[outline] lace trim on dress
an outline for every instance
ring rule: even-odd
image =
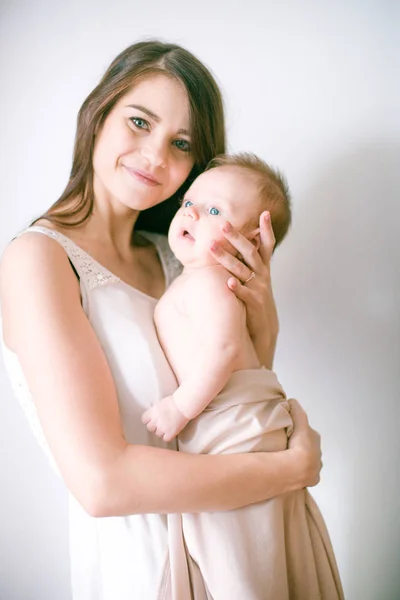
[[[60,233],[45,227],[37,226],[32,226],[27,231],[38,231],[58,241],[63,247],[76,268],[80,277],[83,278],[85,283],[89,289],[94,289],[97,287],[111,283],[117,283],[121,280],[105,268],[67,237]]]
[[[109,271],[70,239],[63,234],[46,227],[38,226],[33,226],[23,232],[36,231],[44,234],[58,241],[63,247],[73,263],[88,289],[94,289],[100,286],[115,283],[121,282],[121,279]],[[149,232],[141,231],[141,235],[150,241],[157,249],[163,268],[166,279],[166,287],[168,287],[172,282],[181,272],[183,268],[170,249],[168,242],[167,237],[163,235]]]

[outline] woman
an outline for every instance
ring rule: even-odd
[[[71,176],[63,195],[42,218],[10,244],[3,255],[0,277],[5,361],[17,394],[42,445],[71,492],[70,507],[73,600],[150,600],[170,597],[166,513],[202,512],[234,509],[319,482],[320,466],[319,435],[310,428],[303,410],[293,401],[292,410],[296,429],[288,451],[224,456],[187,455],[176,452],[176,444],[161,442],[141,424],[141,414],[158,399],[171,393],[177,384],[157,341],[152,319],[155,304],[179,269],[167,246],[164,236],[182,193],[213,156],[225,150],[224,118],[220,92],[209,71],[194,57],[180,46],[147,41],[127,48],[113,62],[80,110]],[[260,254],[236,231],[226,231],[226,236],[243,257],[243,264],[225,253],[215,244],[210,250],[232,274],[228,286],[246,304],[249,328],[261,364],[271,368],[277,332],[277,319],[269,281],[269,261],[274,242],[268,217],[260,223],[263,238]],[[195,564],[191,564],[195,600],[207,597]]]

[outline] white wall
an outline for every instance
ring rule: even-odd
[[[291,234],[274,258],[273,275],[282,326],[275,367],[287,391],[302,401],[314,426],[322,433],[325,465],[321,484],[314,491],[330,529],[348,600],[393,600],[400,597],[398,497],[399,493],[398,388],[400,366],[399,295],[400,255],[398,242],[400,221],[399,194],[399,5],[388,0],[307,1],[233,0],[190,2],[177,0],[140,2],[117,0],[33,1],[2,1],[0,8],[0,159],[0,252],[13,235],[59,196],[68,177],[77,109],[113,57],[126,46],[145,37],[159,37],[186,45],[213,69],[225,93],[231,150],[253,150],[286,172],[293,193],[294,225]],[[1,367],[0,372],[0,466],[1,470],[0,523],[0,599],[5,600],[69,600],[66,494],[62,483],[53,475],[31,435]]]

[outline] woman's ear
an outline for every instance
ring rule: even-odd
[[[260,232],[260,228],[256,228],[248,233],[249,234],[246,234],[247,239],[254,245],[257,251],[259,250],[261,242]]]

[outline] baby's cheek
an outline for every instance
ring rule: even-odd
[[[202,239],[208,249],[209,247],[214,241],[217,242],[220,247],[234,256],[237,254],[237,250],[232,245],[226,238],[221,231],[220,227],[213,224],[213,226],[208,226],[206,230],[202,232]]]
[[[207,226],[197,230],[197,239],[202,241],[203,244],[209,245],[214,241],[218,243],[219,245],[223,245],[225,238],[221,232],[220,228],[216,227],[211,227],[208,223]]]

